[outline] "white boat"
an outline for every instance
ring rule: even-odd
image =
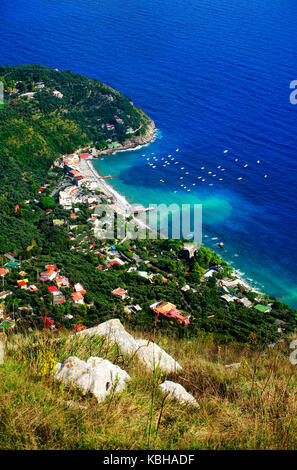
[[[226,154],[224,153],[228,153],[228,150],[226,148],[223,153]]]

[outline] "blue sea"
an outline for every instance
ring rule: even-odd
[[[297,308],[297,258],[296,245],[297,107],[290,103],[290,82],[297,78],[297,2],[292,0],[167,0],[59,0],[17,0],[13,2],[2,0],[0,6],[0,47],[2,64],[38,63],[60,69],[67,69],[99,79],[132,98],[135,105],[143,108],[154,120],[158,129],[157,139],[150,146],[131,152],[119,153],[96,163],[100,172],[120,175],[111,182],[130,201],[147,205],[151,203],[203,203],[203,242],[217,251],[259,289]],[[224,248],[218,251],[217,242],[224,241]]]

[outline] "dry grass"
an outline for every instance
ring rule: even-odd
[[[66,333],[58,338],[51,334],[37,333],[26,338],[19,336],[12,337],[7,343],[6,361],[0,368],[0,449],[203,449],[297,449],[297,427],[296,366],[291,365],[288,359],[289,351],[284,345],[283,349],[255,352],[250,348],[236,345],[216,346],[211,339],[177,340],[161,337],[155,338],[156,342],[183,365],[183,372],[177,377],[167,377],[180,382],[199,401],[200,409],[188,408],[166,398],[158,391],[158,384],[166,378],[147,372],[136,359],[123,356],[117,347],[111,345],[101,338],[71,337]],[[127,371],[132,379],[124,392],[112,395],[106,402],[99,404],[92,395],[83,396],[78,390],[53,382],[50,372],[56,361],[61,361],[72,354],[84,360],[93,355],[107,358]],[[241,362],[240,369],[225,369],[224,364]]]

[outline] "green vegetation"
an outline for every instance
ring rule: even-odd
[[[108,143],[117,141],[122,143],[128,138],[127,131],[129,127],[141,129],[133,135],[145,133],[151,120],[142,110],[134,107],[130,99],[101,82],[67,71],[58,71],[38,65],[0,66],[0,81],[4,83],[5,105],[0,111],[0,217],[4,216],[4,223],[0,233],[18,246],[24,246],[20,241],[23,235],[27,241],[31,236],[31,241],[37,237],[39,213],[33,215],[24,206],[18,213],[17,221],[12,222],[10,218],[14,213],[16,204],[22,205],[26,199],[38,197],[38,190],[46,181],[54,160],[62,154],[72,153],[75,149],[93,145],[100,149],[108,148]],[[18,235],[12,234],[8,227],[11,221],[14,225],[14,230]],[[52,181],[59,176],[55,170],[51,176]],[[62,98],[53,95],[54,91],[61,92]],[[115,127],[111,130],[106,129],[108,124]],[[21,96],[27,93],[33,93],[33,96]],[[115,116],[121,119],[123,123],[119,123]]]
[[[143,112],[132,105],[131,100],[99,82],[66,71],[60,72],[39,66],[0,67],[0,77],[6,89],[6,106],[0,110],[0,266],[1,270],[0,339],[4,340],[6,352],[4,364],[0,366],[0,449],[291,449],[296,447],[296,402],[294,370],[288,359],[288,343],[296,330],[296,312],[281,302],[248,290],[241,284],[232,283],[230,267],[213,251],[203,246],[187,258],[184,248],[185,240],[97,239],[92,228],[108,212],[106,195],[93,191],[97,204],[78,202],[70,212],[59,205],[58,192],[70,183],[60,164],[60,155],[95,144],[99,150],[125,140],[127,130],[138,129],[135,134],[145,132],[150,120]],[[179,381],[200,402],[200,408],[193,410],[166,399],[160,393],[158,386],[166,377],[148,373],[135,357],[126,357],[115,347],[110,347],[101,338],[85,339],[72,333],[79,327],[87,328],[116,317],[135,335],[152,339],[184,366],[181,375],[166,378]],[[51,374],[56,363],[71,355],[86,359],[92,355],[107,358],[127,371],[132,379],[123,393],[113,395],[100,405],[93,396],[83,396],[78,390],[55,383]],[[156,317],[151,305],[160,301],[173,303],[189,322],[188,326],[165,316]],[[75,303],[73,296],[75,283],[83,284],[83,303]],[[130,233],[137,232],[137,224],[131,216],[124,221]],[[122,299],[111,292],[119,287],[127,291],[128,297]],[[44,275],[45,268],[60,274],[50,279]],[[225,364],[240,363],[237,369],[225,369]],[[91,192],[80,188],[83,202]],[[102,215],[94,214],[94,206],[101,206]],[[52,294],[59,289],[58,299]]]

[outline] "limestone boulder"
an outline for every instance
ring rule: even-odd
[[[87,361],[83,361],[74,356],[71,356],[62,363],[57,363],[54,373],[55,380],[61,381],[66,384],[72,384],[78,387],[84,393],[90,392],[101,402],[105,400],[112,390],[116,392],[124,390],[127,382],[131,377],[123,370],[109,361],[98,357],[90,357]]]
[[[98,326],[81,331],[79,334],[92,336],[93,335],[98,335],[106,338],[110,341],[118,345],[121,350],[124,354],[133,354],[137,349],[137,344],[135,340],[132,335],[127,332],[124,327],[118,319],[112,319],[98,325]]]
[[[183,369],[177,361],[176,361],[160,347],[157,344],[147,340],[141,339],[134,339],[134,337],[126,331],[124,327],[118,319],[112,319],[100,324],[95,327],[81,331],[79,334],[92,336],[93,335],[98,335],[106,338],[112,343],[117,344],[120,349],[124,354],[137,356],[140,361],[150,370],[152,371],[158,366],[160,372],[165,373],[174,373]]]
[[[179,363],[168,354],[160,347],[155,343],[147,340],[141,339],[137,339],[136,342],[138,347],[137,351],[137,355],[140,361],[144,363],[149,370],[158,370],[162,373],[175,373],[182,370],[182,368]]]
[[[187,392],[183,386],[177,383],[170,381],[166,380],[166,381],[159,385],[159,387],[164,394],[167,394],[170,399],[174,399],[184,405],[189,405],[198,409],[199,405],[197,401],[192,395]]]

